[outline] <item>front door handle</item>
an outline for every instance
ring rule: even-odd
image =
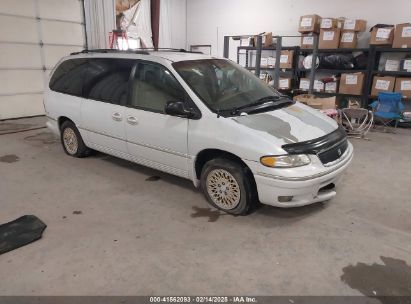
[[[136,117],[132,116],[128,116],[127,118],[127,122],[132,125],[137,125],[138,123],[138,121]]]
[[[120,113],[116,112],[112,114],[112,119],[116,121],[121,121],[122,119],[122,115]]]

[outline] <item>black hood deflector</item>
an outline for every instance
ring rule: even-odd
[[[306,141],[288,144],[283,145],[282,148],[290,154],[317,154],[321,152],[329,149],[333,147],[342,142],[347,140],[347,136],[345,130],[340,126],[334,131],[324,136],[314,139]]]

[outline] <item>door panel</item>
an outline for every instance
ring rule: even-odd
[[[187,148],[187,136],[188,120],[184,118],[170,116],[159,113],[136,109],[131,108],[127,108],[125,112],[126,120],[125,124],[128,149],[129,153],[139,162],[144,164],[179,176],[188,177]]]
[[[178,82],[166,68],[158,64],[143,62],[139,62],[136,67],[135,74],[131,83],[132,91],[125,114],[125,125],[128,149],[130,154],[139,162],[152,167],[177,175],[185,177],[189,177],[187,147],[188,119],[163,114],[165,105],[168,101],[184,101],[188,96]]]
[[[83,123],[82,126],[85,132],[87,144],[92,147],[99,150],[103,150],[116,155],[128,153],[127,152],[124,124],[125,107],[123,106],[106,103],[92,100],[84,100],[82,104],[82,119]]]
[[[125,131],[125,106],[128,95],[129,82],[131,71],[135,61],[131,60],[107,58],[100,58],[96,59],[89,59],[84,82],[83,94],[87,99],[83,102],[82,109],[82,116],[83,126],[86,132],[89,145],[97,149],[119,156],[125,157],[128,151],[127,149]]]

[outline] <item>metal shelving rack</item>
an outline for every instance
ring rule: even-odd
[[[295,82],[298,78],[297,70],[298,60],[299,47],[282,47],[279,52],[281,55],[281,51],[285,50],[294,51],[293,61],[292,64],[292,68],[281,68],[280,66],[276,67],[277,66],[270,67],[262,67],[260,63],[256,61],[256,66],[251,66],[249,61],[250,53],[254,51],[257,52],[258,50],[256,47],[240,46],[239,45],[237,53],[237,63],[241,63],[240,62],[239,54],[240,50],[245,50],[245,68],[251,71],[255,71],[257,77],[261,71],[274,71],[274,76],[273,78],[275,87],[278,88],[279,80],[280,77],[287,77],[293,79]],[[267,51],[275,51],[276,53],[275,55],[277,59],[278,54],[278,50],[274,47],[262,47],[260,52]],[[277,60],[275,64],[277,65]],[[278,79],[278,82],[275,80]]]
[[[246,50],[246,68],[250,70],[254,70],[256,75],[260,75],[261,70],[274,70],[274,88],[278,89],[279,78],[284,71],[280,68],[280,61],[276,59],[276,66],[271,68],[262,68],[260,65],[262,51],[269,50],[276,51],[276,58],[280,58],[281,50],[294,50],[294,55],[293,68],[288,71],[292,73],[292,77],[296,86],[291,90],[291,94],[298,93],[307,93],[322,96],[334,96],[347,98],[352,97],[359,98],[363,107],[368,106],[373,77],[376,72],[374,68],[376,64],[376,54],[379,52],[411,51],[410,49],[377,48],[372,46],[369,48],[355,48],[333,49],[318,49],[318,35],[314,34],[314,44],[312,49],[302,49],[298,46],[288,47],[282,47],[283,38],[293,37],[294,38],[299,38],[302,36],[272,36],[276,42],[276,46],[266,48],[262,47],[262,36],[257,36],[256,42],[256,46],[241,46],[237,47],[237,62],[239,62],[239,50]],[[300,54],[307,55],[312,53],[312,62],[315,63],[319,54],[328,53],[353,53],[356,52],[363,52],[368,54],[367,65],[365,69],[324,69],[320,68],[316,69],[314,63],[310,69],[298,69],[298,62]],[[363,90],[361,95],[321,92],[314,91],[314,83],[317,72],[320,72],[337,75],[343,73],[353,73],[360,72],[364,73],[364,81]],[[308,91],[302,91],[298,89],[298,81],[306,72],[310,72],[309,78],[310,82]],[[228,58],[229,52],[229,46],[230,38],[234,38],[255,37],[255,35],[244,35],[240,36],[224,36],[224,57]],[[248,66],[248,51],[256,51],[256,63],[255,67]],[[411,77],[411,73],[400,72],[397,76],[402,75]]]
[[[372,82],[371,73],[370,73],[373,62],[373,58],[370,56],[371,52],[368,48],[355,48],[333,49],[320,49],[319,50],[317,46],[317,50],[313,49],[307,49],[301,50],[301,54],[307,54],[314,53],[316,50],[317,55],[326,53],[335,54],[348,54],[358,52],[368,53],[368,57],[367,64],[366,68],[362,69],[331,69],[319,68],[315,69],[313,77],[315,78],[316,74],[320,72],[328,74],[338,75],[344,73],[355,73],[360,72],[364,74],[364,82],[362,91],[361,95],[352,94],[321,92],[313,92],[313,94],[321,96],[333,96],[349,98],[352,97],[361,99],[361,105],[365,108],[368,104],[368,98],[370,89]],[[301,71],[302,72],[306,71],[303,68]],[[313,62],[315,62],[314,59],[313,57]]]
[[[274,71],[273,79],[274,81],[274,88],[278,89],[280,77],[286,75],[292,79],[294,83],[297,83],[299,78],[298,60],[300,53],[300,47],[298,46],[284,47],[282,42],[284,38],[301,38],[301,36],[273,36],[273,41],[275,41],[276,45],[272,47],[262,47],[262,35],[239,35],[235,36],[224,36],[224,57],[228,59],[230,38],[238,39],[252,37],[257,37],[255,46],[237,46],[237,64],[240,60],[240,50],[245,50],[246,61],[245,68],[254,71],[256,76],[259,77],[261,70]],[[280,68],[280,60],[276,60],[274,67],[261,67],[261,57],[262,51],[275,51],[275,58],[280,58],[282,50],[293,50],[294,52],[292,68],[284,69]],[[248,58],[251,51],[256,51],[256,62],[255,66],[249,66]],[[314,78],[312,78],[310,88],[309,92],[313,92]],[[315,35],[314,44],[318,46],[318,36]]]
[[[411,72],[401,71],[382,71],[378,70],[378,67],[382,53],[409,53],[411,56],[411,48],[393,48],[385,47],[371,46],[370,49],[370,53],[372,54],[373,58],[373,64],[371,67],[371,80],[370,89],[372,84],[372,79],[374,75],[388,76],[401,77],[410,77],[411,79]],[[411,98],[403,98],[403,101],[407,102],[411,102]],[[370,96],[369,95],[369,99],[376,98]]]

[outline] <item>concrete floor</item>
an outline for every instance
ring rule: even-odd
[[[75,159],[65,155],[58,141],[45,129],[0,136],[0,223],[4,223],[26,214],[34,214],[43,220],[48,226],[41,240],[0,256],[0,277],[4,278],[0,285],[0,295],[147,295],[158,294],[181,295],[239,294],[266,295],[351,295],[372,294],[382,295],[411,294],[411,129],[400,129],[397,134],[369,133],[370,141],[353,139],[355,158],[338,190],[338,196],[329,203],[285,210],[267,206],[246,217],[235,217],[223,214],[209,208],[201,193],[194,188],[191,182],[102,154],[83,159]],[[18,128],[20,124],[42,125],[44,118],[10,121],[9,130]],[[159,180],[146,178],[159,175]]]

